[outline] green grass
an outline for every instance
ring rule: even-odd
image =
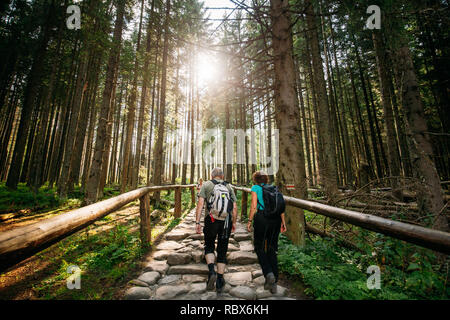
[[[5,213],[16,212],[20,210],[29,209],[33,211],[48,210],[59,207],[62,203],[56,193],[56,189],[50,189],[46,187],[41,187],[37,193],[33,193],[25,184],[21,183],[18,186],[17,190],[12,190],[6,187],[4,181],[0,185],[0,213]]]
[[[378,234],[374,235],[378,238],[375,249],[371,249],[362,243],[367,235],[361,229],[359,246],[365,249],[364,253],[344,248],[335,240],[316,236],[306,240],[306,245],[302,248],[292,245],[284,235],[280,235],[279,256],[279,266],[281,272],[298,277],[307,287],[305,293],[317,299],[436,299],[448,299],[450,295],[450,287],[448,283],[448,261],[445,267],[437,263],[436,257],[432,251],[415,246]],[[367,284],[368,275],[367,268],[371,265],[376,265],[380,267],[381,273],[381,289],[368,289]]]
[[[140,245],[139,232],[130,232],[130,226],[117,225],[109,231],[88,236],[85,232],[78,233],[58,243],[57,248],[59,254],[51,255],[44,252],[40,254],[41,258],[50,259],[52,270],[48,276],[33,285],[33,289],[39,298],[44,299],[112,299],[118,285],[125,280],[129,273],[136,267],[139,260],[145,252]],[[66,280],[71,274],[67,274],[67,268],[71,265],[77,265],[81,270],[81,290],[69,290],[66,285]],[[135,219],[131,225],[137,224],[137,219]]]
[[[84,198],[84,193],[79,186],[76,186],[73,191],[68,194],[66,198],[62,199],[58,195],[56,187],[50,188],[45,185],[38,189],[39,190],[35,193],[23,183],[19,183],[17,190],[13,190],[6,187],[4,181],[0,185],[0,214],[7,213],[14,213],[23,210],[28,216],[38,213],[52,213],[56,211],[66,210],[80,207]],[[119,190],[117,186],[109,186],[104,189],[104,195],[99,201],[116,196],[120,194]]]

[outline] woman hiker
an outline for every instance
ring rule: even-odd
[[[278,248],[278,242],[279,232],[286,232],[285,215],[284,211],[279,217],[272,219],[267,219],[263,212],[264,208],[263,191],[262,186],[268,183],[268,175],[262,171],[256,171],[251,178],[255,184],[251,187],[251,205],[249,218],[247,226],[248,232],[251,232],[251,226],[253,220],[254,234],[254,247],[265,278],[264,290],[270,290],[273,295],[277,292],[278,270],[277,252]]]

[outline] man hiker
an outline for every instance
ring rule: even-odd
[[[217,293],[222,293],[225,283],[223,276],[224,275],[229,238],[231,233],[235,230],[237,214],[237,200],[233,190],[228,182],[224,182],[224,174],[222,168],[214,168],[211,173],[211,180],[204,182],[199,194],[199,198],[196,210],[196,231],[199,235],[201,231],[200,219],[203,206],[206,205],[203,231],[205,243],[205,257],[209,270],[207,285],[207,290],[213,290],[215,284]],[[217,274],[215,270],[215,241],[217,237]]]

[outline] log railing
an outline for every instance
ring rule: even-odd
[[[145,187],[131,191],[109,199],[99,202],[50,218],[28,225],[16,228],[0,233],[0,273],[8,269],[8,268],[78,231],[92,224],[96,221],[121,208],[129,203],[138,199],[140,200],[140,235],[143,245],[149,245],[151,240],[150,207],[150,199],[149,194],[154,192],[166,190],[175,190],[175,203],[174,216],[177,218],[181,216],[181,189],[191,188],[191,200],[195,203],[195,185],[172,185]]]
[[[284,196],[287,205],[307,210],[357,226],[408,242],[440,252],[450,255],[450,233],[440,231],[419,226],[383,218],[369,214],[365,214],[336,207],[312,201],[305,200]],[[249,188],[239,187],[234,187],[234,189],[243,192],[242,196],[241,215],[246,215],[247,209],[247,194],[251,192]]]

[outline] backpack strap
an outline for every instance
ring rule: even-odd
[[[258,199],[257,200],[258,205],[259,204],[261,208],[264,208],[259,210],[264,210],[265,207],[260,203]]]
[[[265,206],[262,204],[260,202],[258,198],[257,196],[257,202],[261,208],[264,208],[260,210],[264,210]],[[262,193],[264,189],[262,185],[257,185],[262,189]]]

